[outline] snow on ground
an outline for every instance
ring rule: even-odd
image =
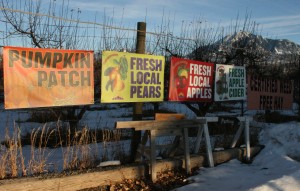
[[[255,158],[251,164],[244,164],[237,160],[232,160],[226,163],[217,166],[213,168],[199,168],[198,175],[188,178],[189,184],[180,188],[174,189],[174,191],[193,191],[197,190],[206,191],[251,191],[295,191],[300,190],[300,159],[300,123],[296,122],[291,122],[279,124],[255,123],[251,125],[259,125],[262,130],[260,136],[260,141],[265,147]],[[92,128],[114,127],[115,120],[126,120],[126,117],[122,118],[117,118],[118,112],[111,110],[106,111],[88,111],[81,122]],[[10,127],[8,131],[12,131],[15,122],[28,118],[28,114],[23,112],[9,111],[1,109],[0,114],[1,123],[0,124],[0,141],[4,140],[5,132],[6,127]],[[57,149],[50,149],[47,153],[50,165],[55,164],[54,169],[60,169],[62,164],[62,148]],[[194,114],[180,104],[171,104],[172,109],[177,112],[184,113],[189,118],[195,117]],[[91,144],[88,149],[92,149],[101,152],[105,149],[103,144]],[[22,123],[21,127],[23,130],[37,127],[42,124],[28,123],[30,124]],[[30,146],[25,146],[23,150],[25,158],[30,158]],[[119,114],[125,114],[132,111],[127,108],[120,110]],[[257,112],[247,110],[246,115],[252,115]],[[120,146],[120,145],[107,146],[107,148],[112,148]],[[167,107],[171,106],[163,103],[160,107]],[[289,111],[284,114],[293,114],[293,111]],[[113,151],[107,151],[109,156]],[[224,113],[218,113],[217,116]],[[113,143],[105,143],[108,144],[115,144]]]
[[[265,145],[265,147],[255,158],[252,164],[244,164],[237,160],[232,160],[227,163],[222,164],[213,168],[200,168],[198,172],[200,174],[187,179],[192,183],[180,188],[173,190],[180,191],[193,191],[197,190],[206,191],[249,191],[295,191],[300,190],[300,163],[288,156],[291,156],[296,159],[300,157],[300,123],[296,122],[288,122],[290,123],[276,124],[266,124],[263,129],[260,135],[260,143]]]

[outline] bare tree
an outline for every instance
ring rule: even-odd
[[[100,51],[95,51],[94,72],[95,95],[96,101],[99,101],[101,90],[100,84],[101,64],[101,50],[116,50],[121,51],[125,50],[129,52],[134,51],[135,39],[135,31],[123,30],[119,30],[123,27],[121,21],[119,29],[112,27],[115,23],[114,18],[109,16],[104,12],[102,23],[97,23],[96,14],[94,22],[84,22],[80,21],[81,12],[80,8],[74,9],[68,0],[57,1],[55,0],[50,0],[48,6],[44,6],[42,0],[18,0],[14,1],[6,0],[0,0],[4,22],[7,26],[5,39],[11,39],[15,37],[22,40],[23,44],[39,48],[72,49],[97,49]],[[50,108],[58,118],[69,122],[72,129],[75,130],[78,126],[79,122],[82,118],[89,106],[71,106],[67,107]],[[8,41],[6,45],[11,45]]]
[[[2,11],[5,21],[9,26],[7,34],[10,36],[16,36],[28,39],[30,40],[30,44],[34,47],[40,48],[73,49],[80,43],[80,38],[78,38],[78,22],[72,22],[70,20],[79,19],[80,10],[69,9],[69,1],[63,0],[59,6],[55,0],[50,1],[46,14],[42,12],[42,0],[32,1],[22,1],[14,2],[7,0],[1,0],[1,6],[7,8]],[[58,119],[69,121],[71,128],[74,132],[77,127],[79,122],[83,116],[88,106],[75,106],[71,107],[50,108],[56,114]],[[57,17],[66,18],[58,20]]]
[[[251,20],[251,15],[247,12],[243,21],[241,21],[238,16],[235,22],[227,28],[229,35],[225,36],[226,31],[224,27],[218,26],[213,26],[207,23],[204,19],[200,19],[190,22],[182,22],[179,37],[173,36],[173,28],[170,19],[162,19],[162,23],[158,33],[163,35],[157,37],[157,43],[162,54],[166,55],[166,57],[174,56],[196,60],[216,63],[225,64],[230,64],[246,66],[247,68],[256,72],[260,69],[260,64],[266,62],[270,56],[270,52],[260,46],[264,39],[262,38],[253,38],[259,31],[258,24]],[[185,105],[198,116],[204,116],[208,110],[209,110],[213,103],[196,103],[184,102]],[[168,76],[170,64],[167,58],[166,69],[165,87],[168,87],[169,76]],[[164,92],[167,96],[167,91]]]
[[[2,12],[6,22],[10,25],[9,31],[9,35],[13,35],[25,37],[31,41],[31,45],[35,47],[42,48],[58,48],[71,49],[76,47],[80,42],[80,38],[78,38],[78,22],[72,22],[75,20],[79,20],[80,13],[81,13],[80,9],[76,10],[70,9],[68,0],[63,0],[59,5],[55,0],[49,1],[49,5],[46,11],[43,9],[41,0],[33,1],[22,1],[14,2],[7,0],[1,0],[1,6],[7,8],[2,10]],[[57,17],[62,18],[66,18],[58,20]]]

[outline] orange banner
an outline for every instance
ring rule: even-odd
[[[4,47],[3,52],[4,82],[5,108],[8,109],[24,108],[45,107],[60,106],[94,104],[94,98],[93,51],[70,50],[47,49],[12,47]]]

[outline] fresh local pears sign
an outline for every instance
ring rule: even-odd
[[[214,63],[209,63],[173,57],[171,59],[170,75],[169,94],[169,101],[191,101],[208,102],[212,101],[213,76],[214,74]]]
[[[241,66],[227,65],[216,64],[215,89],[214,100],[217,101],[221,101],[240,100],[246,100],[246,71],[245,67]]]
[[[164,73],[165,58],[162,56],[158,56],[111,51],[104,51],[102,55],[102,67],[101,90],[101,103],[126,102],[148,102],[163,101]]]

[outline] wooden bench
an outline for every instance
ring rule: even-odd
[[[140,162],[144,161],[147,157],[148,160],[152,159],[150,157],[150,148],[146,146],[147,143],[150,138],[150,130],[146,130],[143,135],[141,142],[138,148],[137,153],[135,157],[135,162]],[[165,157],[173,157],[178,147],[181,142],[180,136],[175,136],[175,137],[171,145],[170,144],[158,145],[157,146],[161,148],[166,150],[164,154]],[[160,113],[156,113],[155,116],[155,120],[163,121],[170,120],[178,120],[185,119],[185,115],[183,114],[178,114]]]
[[[185,119],[184,114],[156,114],[155,120],[139,121],[124,121],[116,122],[116,128],[133,128],[137,131],[145,131],[146,134],[140,142],[144,145],[140,150],[144,150],[145,143],[149,135],[150,139],[150,161],[151,173],[152,181],[155,182],[157,178],[156,175],[156,138],[162,136],[170,136],[183,137],[184,152],[185,160],[185,166],[187,174],[191,174],[190,159],[190,153],[188,133],[188,128],[198,128],[197,143],[194,152],[198,152],[200,145],[201,140],[204,131],[209,164],[210,168],[214,166],[212,154],[211,146],[208,129],[207,122],[212,121],[218,121],[218,117],[191,119]]]

